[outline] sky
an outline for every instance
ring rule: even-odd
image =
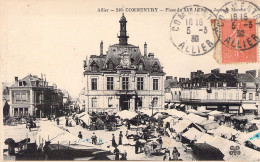
[[[73,1],[65,0],[58,0],[54,1],[48,0],[14,0],[6,1],[0,0],[0,19],[2,23],[0,25],[0,42],[1,80],[5,82],[13,82],[16,75],[21,79],[29,74],[41,76],[41,73],[45,74],[47,80],[50,84],[56,83],[58,88],[65,89],[74,97],[77,97],[83,87],[83,60],[93,54],[99,54],[99,46],[101,39],[104,43],[104,53],[110,45],[118,43],[117,33],[119,35],[119,20],[122,14],[121,12],[97,12],[99,8],[105,8],[114,9],[123,7],[126,8],[156,7],[161,9],[183,7],[194,3],[200,5],[200,1],[191,0],[187,1],[174,1],[167,0],[163,3],[158,0],[154,0],[152,4],[145,1],[130,0],[118,1],[101,1],[77,0]],[[139,46],[143,55],[143,46],[146,41],[148,48],[148,53],[154,53],[164,68],[166,75],[181,77],[189,77],[191,71],[202,70],[206,73],[215,68],[220,68],[222,73],[229,69],[239,69],[239,72],[252,69],[260,69],[259,63],[223,65],[216,62],[213,57],[213,51],[201,56],[192,56],[182,53],[171,43],[170,24],[172,18],[175,13],[171,12],[150,13],[130,12],[125,12],[125,16],[127,20],[127,32],[129,36],[128,43]],[[221,1],[217,1],[210,0],[207,6],[208,8],[221,7],[224,3]]]

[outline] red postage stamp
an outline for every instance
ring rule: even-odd
[[[230,1],[223,6],[219,11],[217,15],[217,20],[212,21],[212,25],[214,32],[213,31],[215,41],[219,41],[215,47],[214,57],[218,62],[223,64],[242,63],[254,63],[259,61],[258,48],[258,44],[260,40],[259,37],[258,26],[260,25],[259,21],[260,15],[260,9],[254,4],[250,2],[246,1]]]
[[[256,46],[259,40],[257,36],[256,27],[256,20],[238,20],[234,21],[228,20],[221,20],[221,27],[222,55],[222,63],[228,63],[253,62],[257,62],[257,46]]]

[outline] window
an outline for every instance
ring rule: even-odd
[[[137,77],[137,90],[143,90],[144,89],[144,85],[143,87],[144,83],[144,78],[142,77]]]
[[[236,93],[236,100],[239,100],[239,93]]]
[[[14,108],[14,116],[18,116],[18,108]]]
[[[158,79],[153,79],[153,90],[158,90]]]
[[[156,107],[158,106],[158,97],[154,97],[153,100],[153,106]]]
[[[98,66],[96,63],[93,63],[91,66],[91,70],[93,71],[97,71],[99,67]]]
[[[156,61],[153,67],[153,71],[155,72],[158,72],[159,70],[159,66],[157,62]]]
[[[22,101],[27,101],[27,97],[26,93],[23,93],[22,96]]]
[[[249,100],[253,100],[253,93],[249,93]]]
[[[142,61],[139,65],[138,70],[142,71],[144,68]]]
[[[23,108],[19,108],[19,116],[23,116]]]
[[[28,108],[24,108],[24,115],[27,116],[28,114]]]
[[[19,86],[22,86],[22,81],[19,81]]]
[[[16,101],[21,101],[21,94],[20,93],[15,95],[16,99]]]
[[[215,92],[215,98],[217,101],[218,97],[218,92]]]
[[[97,98],[95,97],[93,98],[92,99],[92,107],[97,107]]]
[[[112,102],[112,97],[108,97],[108,107],[112,107],[112,103],[111,100]]]
[[[113,77],[107,77],[107,90],[113,90]]]
[[[245,100],[246,100],[246,93],[243,93],[242,95],[242,99]]]
[[[113,70],[114,68],[114,66],[112,62],[109,62],[108,64],[108,68],[109,70]]]
[[[210,93],[207,93],[207,99],[210,99]]]
[[[232,93],[229,93],[229,99],[232,100],[233,96],[232,98]]]
[[[92,90],[97,90],[97,78],[92,78],[91,80],[91,84]]]
[[[224,92],[223,95],[223,99],[226,100],[226,92]]]
[[[124,90],[128,90],[129,86],[129,78],[127,77],[122,77],[122,89]]]
[[[138,107],[142,107],[143,106],[142,103],[142,97],[138,97],[137,99],[137,103]]]
[[[259,100],[259,93],[255,93],[255,100]]]

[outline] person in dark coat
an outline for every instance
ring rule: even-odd
[[[83,138],[81,132],[81,130],[78,135],[78,138],[82,139]]]
[[[160,136],[158,140],[157,138],[157,142],[161,145],[163,144],[162,138]]]
[[[116,145],[114,150],[115,160],[119,160],[120,151],[119,150]]]
[[[131,126],[130,120],[128,120],[127,123],[127,129],[130,130]]]
[[[126,150],[123,151],[125,152],[121,154],[121,156],[120,160],[127,160],[127,154]]]
[[[115,147],[117,146],[115,139],[115,137],[113,133],[112,136],[112,146]]]
[[[58,117],[56,121],[57,123],[57,125],[59,125],[59,121],[60,121]]]
[[[171,160],[178,161],[178,156],[179,158],[180,154],[176,147],[175,146],[172,152],[172,155],[173,159]]]
[[[141,143],[140,142],[138,137],[135,144],[135,154],[138,154],[139,148]]]
[[[92,144],[96,145],[97,143],[97,137],[93,131],[93,134],[91,138],[92,140]]]
[[[66,126],[68,126],[69,125],[68,118],[66,118]]]
[[[121,130],[119,136],[119,141],[118,145],[122,145],[122,139],[123,135]]]

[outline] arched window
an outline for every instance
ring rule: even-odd
[[[97,107],[97,99],[98,98],[94,97],[92,99],[92,107]]]
[[[108,97],[108,107],[112,107],[112,97]]]
[[[92,63],[91,68],[92,71],[98,71],[98,67],[99,68],[97,64],[98,63],[93,62],[95,63]]]
[[[158,97],[154,97],[153,100],[153,106],[156,107],[158,106]]]
[[[142,71],[143,69],[144,71],[144,66],[143,62],[140,62],[138,68],[138,70]]]
[[[114,65],[112,61],[111,60],[108,64],[108,68],[109,70],[113,70],[114,69]]]
[[[153,71],[158,72],[159,70],[159,66],[157,62],[155,62],[153,66]]]

